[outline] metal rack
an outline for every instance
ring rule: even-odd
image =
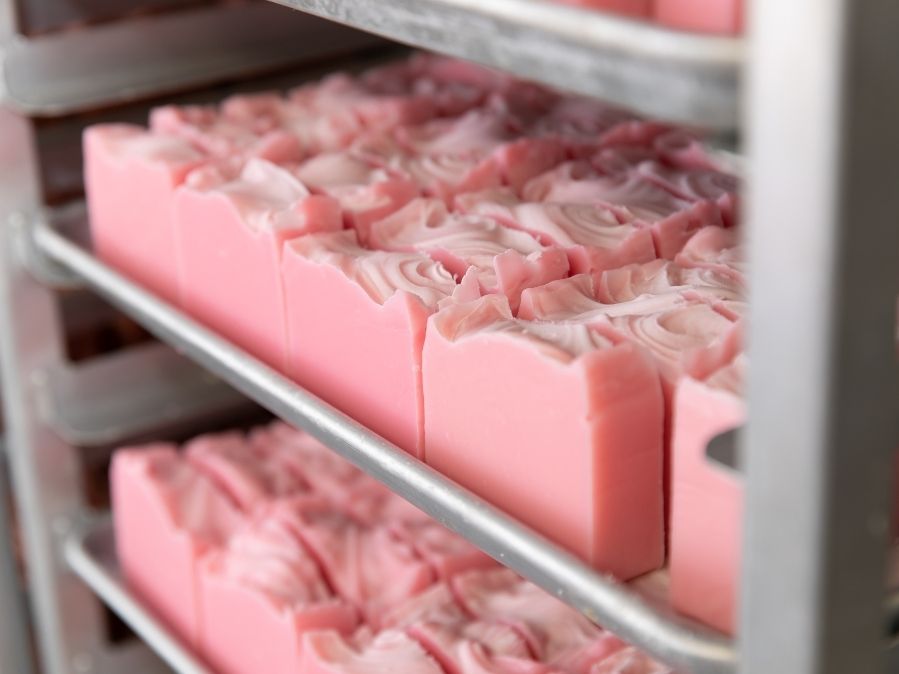
[[[154,671],[156,662],[144,648],[112,646],[105,640],[99,596],[178,672],[203,672],[202,665],[148,615],[117,578],[107,524],[87,507],[77,482],[80,444],[121,442],[172,419],[159,412],[159,401],[176,394],[165,376],[144,399],[117,400],[121,415],[101,400],[128,394],[108,372],[123,372],[138,362],[74,367],[64,357],[53,285],[86,284],[205,369],[288,421],[305,427],[341,454],[499,559],[601,623],[687,673],[868,673],[887,671],[889,633],[884,607],[892,449],[899,445],[899,388],[894,337],[899,286],[899,169],[892,160],[899,148],[894,119],[899,111],[899,44],[892,31],[899,22],[899,6],[867,0],[753,0],[750,40],[698,37],[531,0],[392,0],[388,2],[286,0],[282,3],[392,38],[461,56],[633,107],[640,111],[718,128],[732,128],[741,116],[747,139],[752,287],[750,423],[743,441],[748,494],[741,633],[737,643],[670,613],[646,588],[665,584],[663,573],[625,586],[597,574],[545,540],[399,450],[100,263],[71,234],[78,212],[50,216],[40,202],[31,126],[23,116],[0,108],[0,136],[15,140],[0,153],[0,354],[16,501],[25,534],[36,632],[44,672]],[[85,391],[89,381],[102,382],[97,398],[72,407],[72,392]],[[213,386],[227,408],[235,399],[199,375],[178,386]],[[891,621],[899,602],[894,595],[887,603]],[[179,423],[205,410],[187,409]],[[157,82],[159,93],[173,85]]]

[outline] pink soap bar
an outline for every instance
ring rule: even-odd
[[[744,24],[744,11],[743,0],[655,0],[654,18],[660,23],[676,28],[690,31],[736,35],[742,33]]]
[[[566,250],[572,274],[596,273],[634,263],[645,262],[655,259],[655,248],[650,230],[621,220],[608,208],[594,204],[560,203],[521,203],[507,192],[490,191],[456,197],[456,208],[467,213],[491,217],[510,227],[526,231],[543,244],[557,246]]]
[[[306,635],[303,644],[303,657],[301,667],[295,671],[304,674],[378,674],[382,673],[399,674],[444,674],[440,665],[429,656],[416,641],[402,632],[390,630],[382,632],[360,649],[355,648],[335,632],[315,632]]]
[[[333,596],[315,561],[295,536],[294,512],[282,504],[262,513],[243,530],[233,536],[226,547],[205,559],[200,570],[200,581],[203,618],[199,652],[217,671],[226,674],[253,674],[259,672],[275,674],[293,674],[301,670],[301,641],[304,633],[326,629],[348,634],[357,624],[357,614],[352,606]]]
[[[569,162],[531,180],[523,189],[523,198],[528,201],[599,204],[610,208],[623,221],[635,221],[651,229],[658,257],[672,259],[695,232],[702,227],[722,224],[721,212],[716,203],[708,200],[691,201],[679,197],[649,180],[637,170],[615,175],[602,175],[585,162]]]
[[[494,220],[485,217],[450,214],[442,201],[419,199],[412,202],[392,216],[374,224],[369,234],[369,246],[383,250],[424,252],[440,262],[451,272],[460,278],[472,267],[482,293],[500,292],[507,297],[513,309],[517,309],[520,294],[525,288],[537,286],[567,276],[569,264],[565,252],[560,248],[544,246],[528,233],[504,227]]]
[[[418,458],[423,456],[423,419],[421,391],[421,353],[427,317],[435,310],[439,301],[453,294],[457,284],[443,266],[420,254],[371,251],[360,248],[352,231],[303,237],[286,245],[283,271],[289,336],[289,374],[294,380]]]
[[[716,435],[743,425],[746,418],[746,406],[741,394],[746,358],[742,356],[706,380],[684,379],[679,383],[674,397],[672,447],[671,528],[669,558],[671,603],[676,609],[728,633],[735,632],[742,526],[743,490],[741,477],[726,467],[713,463],[706,455],[707,445]]]
[[[636,17],[649,17],[652,11],[652,4],[653,0],[557,0],[558,2],[582,7],[621,14]]]
[[[185,457],[196,469],[208,477],[245,512],[249,513],[279,498],[299,495],[310,491],[309,483],[303,477],[284,469],[283,465],[253,444],[242,433],[234,431],[212,435],[200,436],[185,444]]]
[[[94,249],[100,258],[161,297],[179,303],[177,276],[173,201],[176,187],[183,183],[189,173],[207,162],[206,156],[178,138],[152,134],[140,127],[122,124],[89,126],[84,135],[85,183]]]
[[[286,240],[311,232],[334,231],[343,228],[339,205],[330,197],[313,195],[289,171],[263,160],[251,160],[232,181],[217,175],[195,173],[190,185],[180,188],[175,200],[176,237],[179,255],[179,280],[184,307],[191,315],[278,370],[286,369],[286,332],[283,289],[280,270],[281,247]]]
[[[426,335],[423,364],[427,463],[606,572],[626,579],[657,568],[662,560],[662,394],[654,366],[642,351],[587,325],[553,325],[514,320],[504,300],[496,295],[446,308],[432,318]],[[534,476],[540,476],[540,489],[534,489]],[[497,416],[496,405],[507,411]]]
[[[189,646],[197,646],[200,634],[201,620],[197,567],[204,555],[224,543],[230,534],[241,526],[243,517],[235,504],[209,480],[181,459],[172,445],[158,444],[139,448],[118,450],[114,455],[111,471],[111,487],[118,559],[128,581],[156,613],[163,618]]]

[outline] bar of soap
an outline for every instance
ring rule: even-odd
[[[353,607],[332,594],[314,559],[295,535],[295,513],[283,503],[259,514],[246,528],[232,537],[225,548],[210,555],[201,563],[200,580],[203,619],[200,643],[200,653],[219,672],[226,674],[249,674],[257,672],[292,674],[301,670],[302,638],[307,632],[326,630],[347,634],[357,625],[357,613]]]
[[[500,221],[503,225],[528,232],[543,244],[557,246],[565,250],[572,274],[596,273],[630,264],[655,260],[655,248],[650,230],[628,222],[623,222],[609,209],[597,204],[541,202],[535,203],[522,203],[501,192],[489,191],[456,198],[456,206],[466,213],[491,217]],[[481,197],[477,201],[469,197]]]
[[[339,205],[330,197],[312,194],[289,170],[257,158],[251,161],[232,179],[212,174],[193,173],[194,181],[178,190],[175,200],[176,237],[179,256],[179,279],[184,308],[194,317],[279,371],[286,370],[286,331],[283,288],[280,270],[281,249],[285,241],[307,233],[340,230],[343,225]]]
[[[441,201],[420,199],[412,202],[392,216],[373,224],[369,234],[369,246],[383,250],[424,252],[440,262],[457,277],[461,277],[472,268],[483,293],[501,293],[507,297],[513,309],[517,309],[521,293],[525,288],[537,286],[566,276],[569,268],[567,256],[561,248],[545,246],[528,233],[504,227],[490,218],[450,214]]]
[[[423,456],[423,417],[421,391],[421,353],[427,317],[436,310],[439,301],[452,295],[457,285],[447,269],[421,254],[364,250],[359,246],[352,231],[298,238],[286,245],[283,272],[289,336],[289,376],[299,383],[418,458]]]
[[[674,28],[697,32],[736,35],[743,33],[744,19],[744,9],[743,0],[655,0],[654,17],[658,22]]]
[[[304,639],[302,665],[296,671],[305,674],[379,674],[383,673],[398,674],[445,674],[439,664],[425,652],[417,642],[403,632],[390,630],[382,632],[361,648],[355,648],[336,632],[318,632],[307,634]]]
[[[431,318],[425,341],[423,368],[427,463],[602,570],[626,579],[657,568],[662,560],[662,449],[663,403],[658,377],[649,357],[638,348],[587,325],[555,325],[515,320],[503,298],[494,295],[448,307]]]
[[[198,646],[201,628],[198,566],[205,555],[223,544],[233,532],[242,526],[244,518],[237,506],[207,478],[181,459],[173,445],[156,444],[133,449],[123,448],[115,453],[111,469],[111,484],[117,555],[127,581],[157,614],[191,647]]]
[[[608,207],[623,221],[633,221],[649,228],[652,232],[658,258],[673,259],[694,232],[703,227],[722,224],[722,216],[717,204],[707,199],[692,201],[678,197],[640,174],[638,170],[616,175],[601,175],[587,162],[567,162],[529,181],[522,193],[525,201],[599,204]]]
[[[123,124],[105,124],[88,127],[84,135],[85,184],[94,250],[101,259],[159,296],[176,304],[180,302],[177,275],[173,204],[175,189],[184,182],[188,174],[209,161],[209,157],[177,137],[151,134],[141,127]]]
[[[686,378],[679,383],[674,396],[672,446],[671,524],[669,560],[671,602],[676,609],[728,633],[734,633],[736,625],[736,606],[739,583],[743,501],[742,477],[727,467],[715,463],[706,456],[707,443],[719,434],[741,426],[747,418],[746,404],[741,395],[746,365],[745,356],[741,355],[705,380]]]

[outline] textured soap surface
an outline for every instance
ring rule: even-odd
[[[333,672],[337,673],[422,672],[437,674],[587,674],[633,650],[574,610],[497,564],[425,515],[385,505],[396,497],[304,433],[278,422],[246,432],[229,432],[197,437],[182,446],[160,444],[122,449],[116,453],[111,474],[118,548],[127,580],[179,636],[217,670],[226,674]],[[361,493],[366,503],[381,505],[360,516],[357,506]],[[629,657],[648,666],[652,662],[634,651]]]
[[[685,378],[708,383],[741,350],[736,335],[746,310],[747,264],[741,240],[739,183],[706,152],[698,134],[630,114],[598,101],[562,94],[473,64],[437,56],[418,55],[355,75],[337,73],[285,93],[242,94],[208,106],[165,106],[152,112],[148,128],[114,125],[92,127],[85,135],[89,206],[96,249],[103,259],[247,352],[393,443],[554,540],[599,570],[627,579],[663,564],[664,543],[697,521],[692,514],[668,528],[675,390]],[[311,554],[330,590],[377,633],[380,618],[432,585],[493,564],[382,487],[342,468],[287,430],[274,427],[238,437],[198,441],[184,451],[188,466],[222,493],[240,517],[251,521],[275,502],[299,499],[306,509],[294,534]],[[513,651],[498,654],[444,626],[415,626],[438,666],[459,671],[518,671]],[[227,574],[212,574],[221,596],[247,589]],[[606,2],[606,9],[646,15],[647,5]],[[363,654],[367,641],[345,634],[351,653]],[[573,661],[542,663],[548,667],[581,669]],[[379,587],[378,574],[397,578],[396,584]],[[333,523],[310,512],[338,512]],[[178,519],[166,525],[184,538]]]

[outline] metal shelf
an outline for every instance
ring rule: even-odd
[[[601,13],[535,0],[368,0],[275,0],[277,3],[414,46],[464,58],[579,93],[598,97],[655,117],[721,131],[738,127],[740,77],[744,48],[742,38],[695,35]]]
[[[598,573],[529,529],[383,439],[100,262],[90,252],[41,219],[30,227],[30,240],[36,254],[30,257],[32,263],[39,258],[72,274],[165,341],[283,419],[305,429],[348,460],[509,567],[576,608],[596,622],[669,664],[697,674],[721,674],[735,672],[735,647],[730,639],[671,611],[658,598],[659,575],[642,579],[629,586]]]
[[[144,607],[140,599],[133,594],[123,579],[116,559],[114,533],[110,521],[102,520],[68,537],[63,546],[64,559],[73,572],[83,581],[154,651],[171,667],[180,674],[213,674],[210,670],[187,648],[150,612]]]
[[[244,397],[218,379],[162,344],[151,343],[75,364],[65,364],[47,371],[35,382],[38,403],[49,425],[69,444],[80,446],[112,446],[162,432],[193,428],[204,420],[237,418],[252,407]]]
[[[215,83],[254,76],[302,63],[337,57],[377,43],[370,35],[299,15],[263,3],[235,4],[150,16],[31,38],[15,37],[0,50],[0,98],[18,112],[33,116],[59,116],[125,103]]]

